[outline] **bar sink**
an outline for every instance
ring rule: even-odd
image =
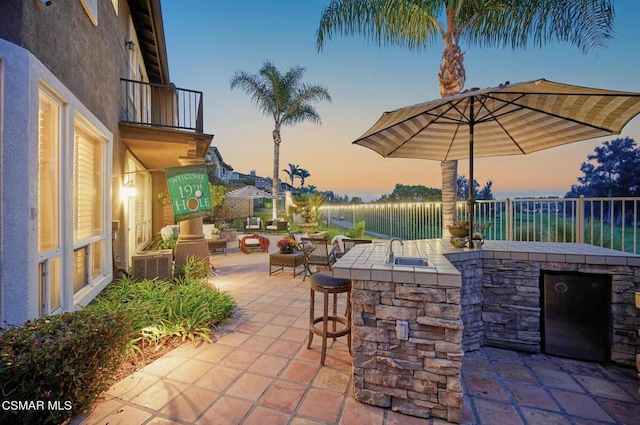
[[[431,267],[431,266],[426,258],[414,257],[395,257],[393,264],[395,265],[399,265],[419,267]]]

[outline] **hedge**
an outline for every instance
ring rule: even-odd
[[[129,317],[121,313],[98,314],[87,310],[70,313],[65,313],[27,322],[22,325],[0,333],[0,423],[23,424],[58,424],[87,410],[95,399],[112,384],[112,379],[124,358],[126,346],[132,335],[132,326]]]

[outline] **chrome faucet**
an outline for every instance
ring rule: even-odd
[[[393,263],[394,261],[394,255],[392,247],[394,241],[399,241],[402,247],[404,244],[401,238],[393,237],[389,242],[386,254],[386,262],[389,263]]]

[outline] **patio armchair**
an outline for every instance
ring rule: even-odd
[[[266,223],[265,227],[265,231],[272,232],[287,232],[289,227],[289,223],[284,219],[280,218],[275,218],[275,219],[264,222]]]
[[[265,253],[267,252],[270,244],[270,240],[262,235],[255,234],[243,236],[239,242],[239,246],[241,251],[246,254],[251,250],[259,250]]]
[[[252,233],[256,231],[258,231],[262,229],[262,223],[260,217],[249,217],[246,219],[245,226],[245,233]]]
[[[305,272],[303,279],[303,282],[308,275],[312,275],[311,266],[317,266],[326,267],[330,270],[336,259],[334,254],[335,250],[330,245],[329,241],[325,238],[303,238],[301,240],[304,252]]]

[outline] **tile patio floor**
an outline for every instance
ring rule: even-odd
[[[319,365],[319,342],[317,337],[311,350],[306,349],[309,297],[307,282],[302,283],[302,275],[293,278],[290,268],[269,277],[267,253],[244,254],[229,248],[229,254],[211,256],[218,275],[210,280],[221,290],[230,292],[240,305],[231,320],[215,331],[215,343],[193,345],[188,343],[174,350],[110,388],[89,414],[71,420],[71,424],[133,425],[138,424],[292,425],[315,424],[374,425],[399,425],[448,424],[445,420],[417,418],[357,402],[349,394],[351,364],[344,338],[340,338],[328,350],[325,368]],[[634,370],[551,357],[542,354],[530,355],[492,348],[466,353],[463,365],[463,380],[465,395],[463,417],[465,424],[511,425],[526,424],[554,425],[640,424],[640,383]],[[271,252],[277,238],[272,236]]]

